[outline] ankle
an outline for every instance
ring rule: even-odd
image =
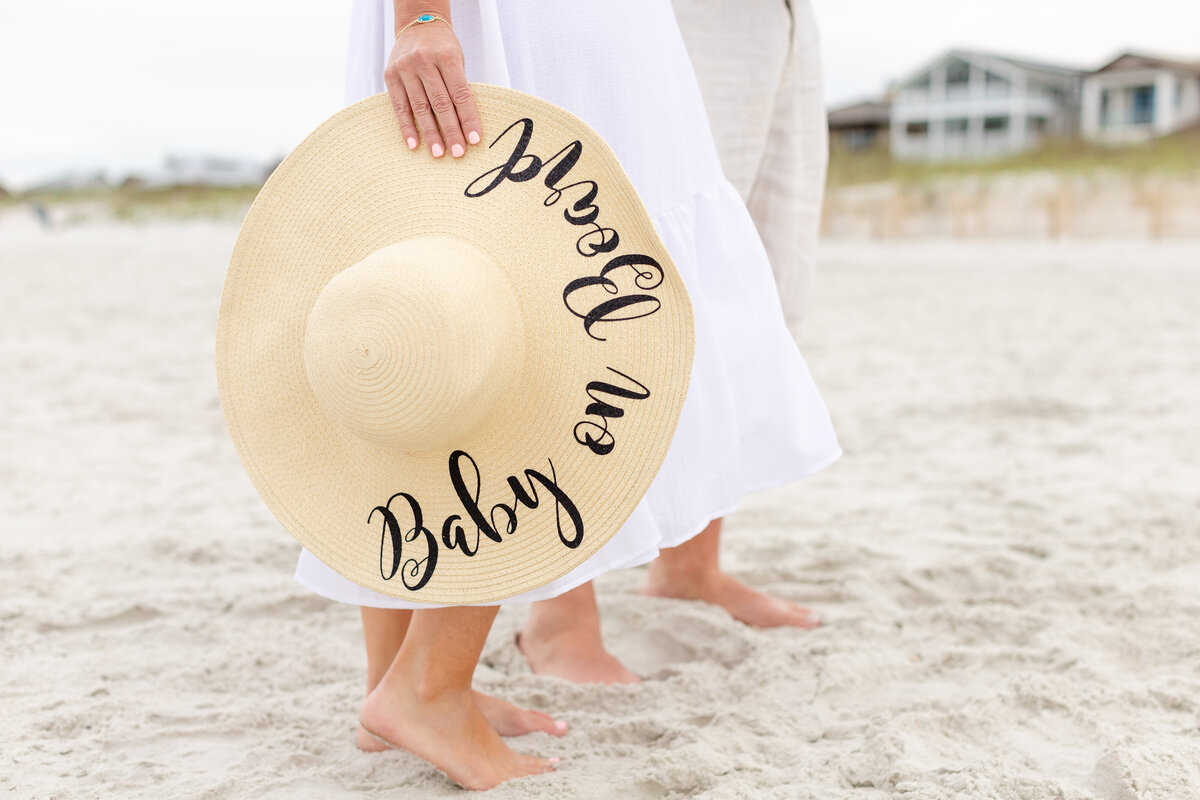
[[[601,642],[599,615],[585,614],[574,617],[568,614],[531,612],[519,635],[520,643],[523,648],[529,645],[537,646],[543,644],[568,640],[572,641],[593,640]]]
[[[600,639],[600,613],[594,595],[589,585],[586,591],[582,591],[583,587],[552,599],[532,604],[523,629],[523,638],[543,640],[565,637],[577,638],[582,637]]]
[[[473,693],[470,683],[463,685],[458,682],[449,682],[437,676],[430,675],[413,683],[412,690],[418,701],[424,704],[439,704],[455,702],[466,700],[473,703]]]
[[[374,691],[407,695],[421,704],[448,701],[457,697],[472,697],[471,675],[448,674],[444,671],[437,671],[427,665],[404,663],[394,665],[379,683]]]
[[[673,596],[697,599],[704,597],[720,585],[725,576],[716,563],[704,563],[688,562],[674,563],[660,558],[652,563],[647,575],[646,588],[654,593],[668,593]]]

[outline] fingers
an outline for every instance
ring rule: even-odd
[[[438,123],[434,115],[430,101],[426,93],[423,82],[416,74],[405,72],[402,78],[414,116],[416,126],[431,154],[436,158],[442,156],[445,150],[444,142],[438,130]]]
[[[461,128],[470,144],[476,144],[481,141],[482,129],[478,111],[463,68],[460,64],[443,65],[441,72],[447,90],[454,105]]]
[[[447,88],[440,71],[435,68],[420,71],[420,78],[430,105],[436,118],[443,141],[454,157],[461,157],[465,152],[466,140],[458,117],[456,105]]]
[[[393,109],[399,122],[403,138],[410,150],[415,149],[419,143],[418,133],[414,120],[414,113],[400,71],[390,69],[385,72],[385,83]]]
[[[465,155],[468,144],[478,144],[482,139],[481,121],[465,72],[462,50],[451,30],[437,26],[420,32],[418,37],[411,33],[397,41],[385,70],[385,83],[404,138],[411,150],[423,140],[433,156],[438,159],[448,151],[456,158]]]

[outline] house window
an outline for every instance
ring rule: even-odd
[[[926,73],[913,79],[907,84],[901,87],[901,94],[909,97],[917,101],[922,101],[928,99],[931,93],[932,84],[930,75],[927,71]]]
[[[966,134],[968,129],[968,122],[967,118],[950,118],[945,121],[945,131],[947,135],[954,136],[956,135],[961,136]]]
[[[905,130],[907,136],[915,138],[922,138],[928,135],[929,125],[929,121],[911,121],[906,123]]]
[[[1111,114],[1111,90],[1107,89],[1102,89],[1100,93],[1100,125],[1107,126],[1112,123]]]
[[[990,116],[984,118],[984,129],[986,134],[998,134],[1007,131],[1009,126],[1009,120],[1007,116]]]
[[[990,96],[1003,96],[1008,94],[1011,86],[1010,82],[1002,76],[992,72],[987,72],[985,81],[986,93]]]
[[[1132,123],[1137,124],[1153,123],[1155,116],[1155,86],[1151,85],[1133,88],[1133,106]]]
[[[960,60],[953,60],[947,64],[945,73],[947,94],[956,97],[967,95],[969,85],[971,68],[968,63]]]
[[[1039,135],[1044,134],[1047,128],[1047,119],[1043,117],[1034,116],[1029,118],[1028,122],[1029,130],[1033,133]]]
[[[875,143],[875,130],[866,128],[850,128],[841,133],[842,144],[849,149],[854,150],[862,150],[870,148]]]

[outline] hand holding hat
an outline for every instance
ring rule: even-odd
[[[449,22],[449,2],[444,3],[443,13],[415,13],[418,9],[426,12],[431,4],[427,0],[419,4],[408,3],[414,7],[412,15],[396,14],[398,32],[384,71],[384,80],[405,141],[410,149],[415,149],[422,138],[433,157],[440,157],[448,150],[454,158],[464,156],[467,145],[480,143],[482,134],[478,111],[466,77],[462,48]]]

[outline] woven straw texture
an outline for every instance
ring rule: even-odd
[[[386,94],[376,95],[340,111],[307,137],[273,172],[246,216],[231,259],[218,318],[215,361],[224,415],[242,462],[269,509],[297,540],[344,577],[375,591],[423,603],[466,604],[492,602],[549,583],[584,562],[623,525],[653,480],[668,450],[689,384],[693,347],[692,313],[686,290],[638,195],[609,147],[585,122],[551,103],[517,90],[473,83],[485,138],[462,158],[433,159],[423,148],[407,150]],[[346,332],[346,361],[380,376],[378,388],[336,385],[336,355],[313,366],[314,355],[335,346],[332,323],[316,319],[323,340],[306,344],[311,312],[331,280],[360,263],[403,268],[404,260],[385,258],[405,242],[421,264],[437,253],[450,279],[418,269],[397,284],[412,294],[391,296],[385,279],[371,310],[346,314],[345,303],[369,281],[327,303]],[[475,179],[509,160],[517,136],[500,134],[523,117],[534,121],[526,152],[549,162],[530,181],[506,181],[479,197],[464,194]],[[583,256],[579,238],[594,228],[569,222],[587,188],[581,181],[595,181],[596,224],[620,234],[613,252]],[[463,469],[463,483],[502,541],[482,536],[448,476],[451,452],[465,451],[479,470]],[[663,270],[627,264],[605,274],[612,283],[587,285],[563,297],[571,281],[599,275],[610,258],[628,254],[650,255]],[[658,302],[627,307],[594,324],[589,336],[578,313],[629,295],[650,295]],[[576,547],[562,544],[575,530],[563,506],[527,470],[550,476],[578,510],[584,534]],[[427,533],[417,528],[408,502],[390,502],[401,536],[390,536],[380,509],[401,491],[416,498]],[[577,140],[583,146],[578,162],[550,189],[546,182],[561,150]],[[415,419],[422,434],[407,448],[385,414]],[[359,415],[352,426],[330,414],[330,402],[346,394]],[[503,389],[455,394],[463,370]],[[641,400],[587,387],[597,380],[634,391],[642,384],[650,394]],[[579,441],[606,428],[612,450],[601,455]],[[514,500],[514,484],[538,498],[536,507]],[[458,526],[473,555],[450,546]],[[456,406],[471,422],[444,418]]]

